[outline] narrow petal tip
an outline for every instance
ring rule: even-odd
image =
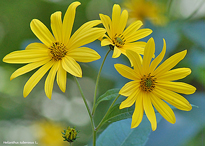
[[[8,54],[1,60],[6,63],[10,63],[10,61],[8,61],[12,59],[13,58],[9,57],[12,52]]]
[[[152,125],[152,131],[155,131],[157,128],[157,123],[156,125]]]
[[[23,92],[23,96],[25,99],[28,95],[28,92],[27,94],[24,90]]]
[[[10,81],[14,79],[15,77],[14,78],[11,74]]]
[[[76,5],[80,5],[82,4],[78,1],[72,3]]]
[[[61,89],[62,92],[65,93],[66,89]]]
[[[187,50],[183,50],[185,51],[181,51],[181,52],[184,56],[185,57],[187,53]]]
[[[72,75],[76,77],[82,78],[82,74],[77,74],[79,75]]]
[[[49,99],[51,100],[51,96],[53,95],[46,95],[48,98]]]
[[[151,43],[149,42],[155,43],[153,37],[152,37],[148,40],[147,44],[148,42]],[[152,31],[151,29],[150,31]]]
[[[114,64],[115,69],[117,70],[120,66],[120,64]]]
[[[124,107],[123,108],[122,104],[120,104],[119,109],[123,109]]]
[[[192,110],[192,107],[190,103],[188,103],[185,109],[184,110],[184,111],[188,111]]]
[[[6,56],[1,60],[4,62],[6,62]]]

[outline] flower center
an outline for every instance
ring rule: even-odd
[[[150,92],[155,88],[155,83],[157,83],[156,80],[156,78],[153,78],[155,77],[150,75],[152,73],[147,74],[149,75],[144,75],[141,79],[140,84],[140,86],[143,91]]]
[[[67,53],[66,46],[65,48],[64,44],[58,42],[54,42],[50,48],[49,47],[50,51],[51,56],[52,54],[52,59],[56,61],[61,60]]]
[[[115,34],[115,36],[113,40],[113,43],[118,47],[122,47],[125,43],[126,40],[124,39],[123,35],[119,34],[120,35]]]

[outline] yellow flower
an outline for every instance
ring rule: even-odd
[[[64,142],[62,136],[61,132],[63,128],[63,126],[57,123],[50,121],[40,121],[35,124],[36,125],[34,130],[34,134],[37,136],[37,140],[38,144],[45,146],[65,146],[67,143]]]
[[[135,102],[135,108],[134,112],[132,116],[132,121],[131,128],[134,128],[138,126],[142,120],[144,111],[148,118],[151,124],[153,132],[157,127],[157,123],[155,113],[153,105],[159,113],[170,123],[174,124],[176,120],[174,113],[170,107],[165,103],[167,102],[179,109],[185,111],[189,111],[193,108],[188,101],[182,96],[177,93],[188,94],[192,94],[195,92],[196,88],[191,85],[181,82],[174,81],[185,77],[191,73],[191,70],[188,68],[183,68],[171,69],[179,62],[184,58],[187,52],[186,50],[181,52],[177,53],[169,58],[160,65],[159,64],[162,60],[165,54],[166,50],[166,43],[164,39],[164,46],[162,52],[151,62],[152,57],[155,51],[155,43],[152,37],[147,43],[142,63],[141,62],[138,54],[130,50],[127,50],[127,55],[132,62],[135,69],[133,69],[121,64],[115,64],[115,67],[120,74],[125,77],[132,80],[123,86],[119,93],[124,96],[128,96],[128,98],[121,103],[120,108],[121,109],[132,106]]]
[[[127,10],[128,8],[130,20],[129,21],[131,22],[137,20],[141,20],[143,22],[147,19],[148,19],[155,25],[165,25],[167,23],[168,19],[169,18],[165,17],[165,10],[166,10],[164,5],[162,4],[164,3],[156,3],[155,1],[139,0],[128,0],[124,2],[124,5]]]
[[[57,82],[61,90],[65,92],[66,88],[66,84],[67,72],[74,76],[78,77],[82,77],[82,71],[80,65],[75,61],[84,62],[89,62],[94,61],[100,58],[100,55],[95,51],[89,48],[85,47],[80,47],[91,42],[97,39],[105,33],[105,30],[102,28],[92,28],[102,22],[100,20],[96,20],[90,21],[81,26],[71,37],[71,33],[74,21],[76,9],[80,4],[80,2],[74,2],[68,7],[62,23],[61,16],[62,15],[60,11],[56,12],[51,15],[51,27],[53,34],[53,36],[48,29],[43,23],[36,19],[32,20],[30,25],[33,32],[39,39],[43,43],[32,43],[27,46],[25,50],[17,51],[13,52],[9,54],[4,57],[3,61],[9,63],[29,63],[14,72],[11,76],[11,80],[36,68],[43,66],[35,72],[30,78],[25,85],[23,93],[24,97],[26,97],[50,68],[50,71],[46,79],[45,84],[45,92],[47,97],[51,99],[54,80],[57,73]]]
[[[129,26],[125,29],[127,22],[128,16],[128,12],[127,10],[123,10],[121,14],[121,9],[119,5],[115,4],[113,7],[112,16],[112,21],[109,16],[101,14],[100,13],[100,18],[107,32],[107,35],[105,35],[106,38],[101,41],[101,46],[112,45],[114,49],[114,51],[112,57],[115,58],[119,57],[121,54],[122,52],[125,56],[126,54],[126,50],[129,49],[130,49],[140,54],[143,54],[144,52],[144,46],[147,44],[144,42],[134,42],[136,41],[147,36],[152,33],[152,30],[148,29],[143,29],[139,30],[139,28],[143,25],[141,21],[136,21],[134,22]]]

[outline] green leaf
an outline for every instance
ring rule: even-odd
[[[132,116],[133,110],[134,112],[134,108],[133,106],[128,108],[123,109],[119,109],[119,105],[121,104],[117,104],[113,106],[110,111],[106,117],[102,122],[103,123],[102,125],[106,124],[110,124],[114,122],[129,118],[133,117]]]
[[[150,123],[146,117],[145,115],[140,125],[136,128],[131,129],[131,120],[130,118],[113,123],[106,128],[99,136],[97,140],[97,146],[120,146],[143,146],[145,145],[147,141],[151,131],[151,127]],[[158,122],[162,119],[158,112],[156,115],[157,116],[157,120]]]
[[[109,90],[98,98],[96,103],[95,108],[97,107],[100,102],[113,99],[118,96],[119,90],[121,89],[111,89]]]

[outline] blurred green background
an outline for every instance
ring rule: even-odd
[[[89,117],[77,87],[71,75],[68,75],[67,88],[65,93],[61,93],[55,81],[52,98],[50,101],[45,95],[44,88],[45,77],[40,81],[27,98],[23,99],[23,88],[25,83],[34,72],[33,71],[10,81],[10,75],[18,68],[23,65],[7,64],[1,61],[0,64],[0,146],[5,141],[36,141],[41,146],[63,146],[69,144],[62,141],[61,132],[68,126],[75,127],[80,131],[78,140],[73,144],[79,146],[87,144],[91,138],[91,129]],[[149,36],[142,40],[147,41],[150,37],[154,38],[156,45],[156,56],[162,49],[162,39],[165,38],[167,46],[166,58],[177,52],[187,49],[188,51],[187,56],[176,67],[188,67],[192,69],[192,74],[182,80],[193,85],[197,88],[196,94],[185,96],[191,103],[199,107],[193,107],[193,111],[187,112],[175,110],[176,118],[176,122],[173,126],[165,120],[161,120],[156,131],[151,133],[146,146],[151,146],[155,145],[162,146],[202,146],[204,138],[205,124],[204,106],[205,102],[205,94],[204,90],[205,76],[205,6],[204,0],[172,0],[158,1],[150,0],[150,2],[163,3],[163,7],[158,7],[158,9],[165,9],[164,14],[168,21],[162,25],[157,25],[145,18],[143,28],[151,28],[154,32]],[[24,49],[29,43],[38,41],[30,29],[30,23],[32,19],[40,19],[50,30],[50,15],[56,11],[62,11],[64,17],[66,9],[73,0],[0,0],[0,59],[2,60],[5,55],[13,51]],[[79,0],[81,3],[77,10],[73,31],[77,30],[82,24],[90,20],[99,19],[99,12],[111,16],[113,3],[119,3],[123,9],[124,0]],[[100,41],[86,45],[95,50],[103,57],[99,60],[91,63],[81,64],[83,71],[83,79],[78,79],[91,107],[94,91],[95,81],[97,73],[103,58],[108,48],[106,47],[100,47]],[[98,93],[100,95],[109,89],[114,88],[120,88],[128,81],[115,71],[114,64],[117,63],[129,64],[127,59],[123,56],[117,59],[112,59],[110,53],[102,71]],[[96,120],[102,117],[110,102],[105,102],[100,105],[96,114]]]

